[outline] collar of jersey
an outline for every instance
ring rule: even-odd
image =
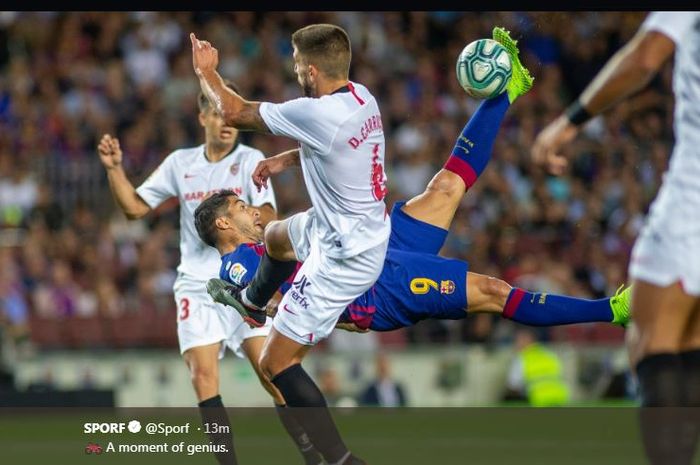
[[[203,152],[202,152],[205,159],[208,163],[218,163],[222,161],[233,153],[237,149],[240,144],[239,138],[237,138],[231,150],[223,157],[219,160],[215,162],[210,161],[207,156],[206,153],[206,143],[202,145],[203,149]]]
[[[347,93],[352,91],[347,83],[345,86],[341,87],[330,94],[331,95],[338,93]]]

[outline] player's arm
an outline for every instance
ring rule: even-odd
[[[642,30],[635,35],[632,40],[616,53],[606,64],[577,100],[560,116],[539,133],[532,149],[532,156],[536,162],[546,164],[553,174],[561,174],[567,165],[567,161],[560,153],[561,147],[575,138],[582,124],[646,86],[651,79],[672,55],[675,49],[674,41],[667,35],[654,30]]]
[[[222,117],[227,125],[242,130],[247,130],[261,132],[270,132],[260,114],[260,102],[247,101],[226,85],[216,69],[218,65],[218,52],[209,42],[198,40],[192,32],[190,38],[192,43],[193,65],[200,82],[201,89],[214,107]]]
[[[116,202],[127,218],[131,220],[140,218],[144,216],[151,210],[149,206],[137,193],[134,187],[128,179],[122,165],[123,154],[120,148],[119,140],[106,133],[98,145],[97,150],[101,161],[106,170],[109,184],[111,191]]]
[[[267,182],[270,176],[280,173],[292,166],[300,166],[300,154],[298,149],[293,149],[265,159],[259,162],[253,172],[252,177],[253,182],[258,190],[259,192],[263,188],[268,188]]]
[[[632,40],[613,56],[584,91],[579,100],[582,107],[592,116],[599,114],[646,86],[661,67],[672,55],[675,49],[674,41],[666,35],[657,31],[639,31]]]

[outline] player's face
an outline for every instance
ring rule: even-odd
[[[260,219],[260,213],[258,209],[247,204],[237,197],[231,196],[229,199],[229,204],[227,212],[227,216],[230,221],[240,236],[258,241],[262,241],[264,229]]]
[[[294,70],[297,76],[298,83],[302,88],[302,92],[305,97],[316,97],[316,86],[312,79],[309,66],[294,46],[293,59],[294,57]]]
[[[201,125],[204,127],[207,140],[219,145],[230,145],[234,144],[238,135],[238,130],[230,126],[226,126],[223,119],[215,109],[209,108],[202,112],[201,112],[199,117]]]

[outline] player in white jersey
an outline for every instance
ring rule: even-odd
[[[567,161],[558,153],[561,146],[574,138],[584,122],[645,86],[675,52],[673,83],[675,98],[675,146],[658,195],[651,207],[647,221],[632,251],[629,273],[633,280],[631,310],[638,337],[630,342],[630,359],[636,366],[643,406],[700,406],[700,12],[654,12],[649,15],[631,41],[614,55],[569,110],[540,133],[533,148],[534,160],[548,164],[554,174],[562,173]],[[646,418],[643,413],[641,426],[648,455],[652,463],[677,464],[690,463],[697,433],[697,423],[682,421],[664,421],[659,417]]]
[[[304,262],[298,273],[291,292],[286,294],[265,345],[260,367],[280,390],[290,406],[317,407],[314,417],[300,420],[313,441],[328,463],[363,463],[348,451],[333,424],[321,392],[300,364],[310,347],[329,335],[346,306],[372,286],[381,272],[390,233],[390,220],[384,203],[386,178],[383,170],[385,144],[380,112],[376,100],[365,86],[349,81],[351,49],[347,33],[335,25],[317,24],[300,29],[292,35],[294,67],[305,97],[280,104],[249,102],[225,86],[217,72],[218,53],[208,42],[199,40],[192,34],[193,64],[202,88],[228,124],[237,128],[286,136],[299,141],[300,149],[262,163],[256,173],[257,182],[294,164],[300,164],[313,207],[284,221],[270,223],[265,232],[267,250],[251,284],[238,295],[241,305],[236,309],[253,325],[263,324],[266,317],[262,309],[278,288],[295,270],[297,260]]]
[[[276,217],[276,204],[273,189],[260,191],[252,184],[251,175],[257,164],[266,157],[259,151],[238,141],[238,129],[226,125],[204,95],[199,94],[199,123],[205,130],[205,144],[177,150],[168,155],[156,170],[136,189],[129,181],[122,166],[122,152],[117,139],[105,134],[97,147],[101,160],[107,171],[110,187],[117,203],[129,219],[141,218],[169,198],[177,197],[180,205],[180,247],[181,257],[173,293],[177,306],[177,334],[181,353],[190,371],[193,385],[205,423],[230,424],[219,393],[219,361],[228,346],[237,356],[248,358],[266,389],[273,396],[283,423],[304,455],[307,464],[318,465],[320,458],[309,442],[305,434],[282,407],[286,404],[279,392],[261,373],[259,360],[265,338],[271,328],[271,324],[253,329],[238,315],[213,302],[206,292],[206,280],[214,276],[220,260],[218,254],[200,240],[194,226],[194,210],[211,193],[226,189],[232,189],[260,210],[260,227]],[[229,444],[230,454],[216,454],[220,463],[236,463],[230,434],[217,434],[215,440]]]

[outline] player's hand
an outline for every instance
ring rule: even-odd
[[[268,189],[268,180],[270,176],[283,172],[287,165],[284,160],[276,156],[259,161],[252,174],[252,178],[253,182],[257,188],[257,191],[260,192],[262,188]]]
[[[572,124],[565,115],[562,115],[547,126],[538,134],[531,151],[532,157],[534,162],[541,165],[545,165],[548,170],[551,174],[558,175],[563,174],[568,164],[568,160],[561,154],[561,150],[564,145],[570,142],[575,138],[579,131],[578,127]]]
[[[275,317],[278,311],[278,306],[279,302],[269,302],[265,307],[264,309],[268,317],[273,318]]]
[[[365,333],[369,332],[369,329],[363,329],[358,327],[355,323],[345,322],[338,322],[335,327],[338,329],[350,332]]]
[[[193,66],[195,73],[199,76],[208,71],[216,70],[218,63],[218,50],[215,48],[207,41],[197,39],[194,33],[190,33],[190,37],[192,45],[192,50]]]
[[[123,156],[118,139],[108,134],[104,134],[97,147],[98,154],[103,165],[107,170],[110,170],[121,166]]]

